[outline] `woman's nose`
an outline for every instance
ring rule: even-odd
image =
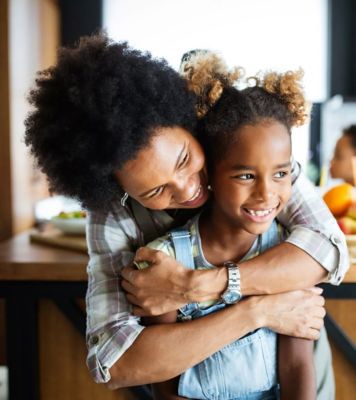
[[[187,201],[192,198],[196,191],[198,189],[196,184],[195,183],[195,179],[191,176],[181,176],[179,177],[178,177],[175,183],[174,192],[174,200],[178,203],[183,203]]]

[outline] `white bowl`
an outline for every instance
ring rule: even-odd
[[[63,233],[68,234],[85,234],[86,220],[88,219],[84,218],[61,218],[55,217],[50,220],[52,225],[62,231]]]

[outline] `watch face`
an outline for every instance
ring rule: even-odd
[[[223,294],[223,299],[226,304],[233,304],[240,300],[240,296],[241,297],[237,292],[231,291],[229,291]]]

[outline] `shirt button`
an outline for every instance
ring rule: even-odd
[[[333,244],[337,245],[341,243],[341,239],[338,237],[334,235],[332,235],[330,239],[331,239],[332,243],[335,243]]]
[[[92,345],[94,345],[98,344],[99,340],[99,337],[97,336],[93,336],[90,341]]]

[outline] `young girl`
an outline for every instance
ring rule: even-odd
[[[168,235],[154,241],[149,246],[175,257],[189,269],[208,269],[218,265],[228,266],[230,275],[229,296],[234,296],[234,284],[239,286],[239,262],[253,257],[285,239],[287,232],[275,219],[291,197],[291,127],[303,125],[308,115],[308,107],[303,95],[300,83],[301,72],[289,72],[284,74],[268,73],[262,79],[254,78],[255,86],[239,90],[233,86],[239,75],[238,71],[228,72],[219,58],[212,54],[200,54],[186,72],[191,87],[200,98],[197,108],[198,117],[204,116],[199,127],[200,137],[207,155],[212,197],[207,207],[185,225],[183,229],[174,230]],[[247,399],[252,400],[281,398],[306,400],[316,398],[315,379],[311,342],[279,335],[277,356],[277,335],[269,329],[262,328],[252,332],[222,349],[197,365],[193,366],[176,379],[153,385],[156,399],[192,398],[197,399]],[[160,316],[146,319],[146,323],[164,323],[197,318],[216,311],[226,306],[223,302],[210,302],[189,304],[178,311]],[[139,268],[145,268],[148,263],[137,263]]]

